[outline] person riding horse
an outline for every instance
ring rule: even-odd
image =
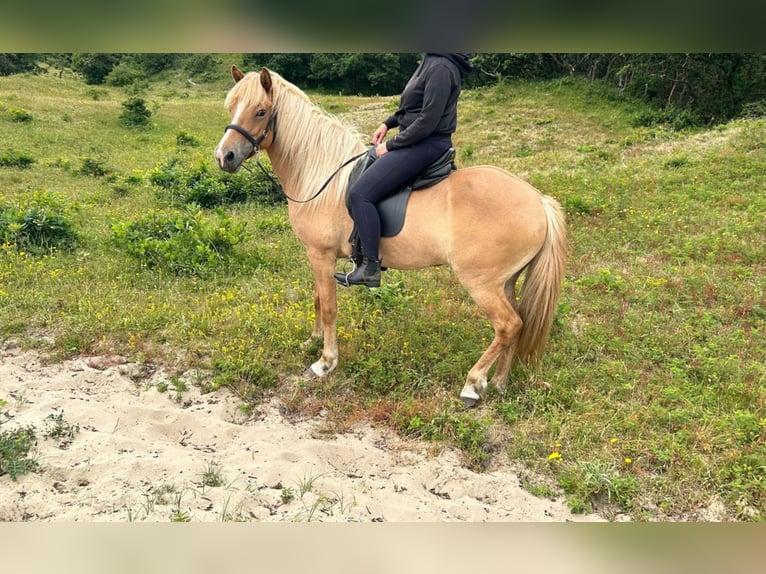
[[[451,136],[457,125],[457,104],[463,77],[473,69],[469,54],[460,53],[445,54],[426,53],[401,94],[399,108],[375,130],[372,141],[377,158],[350,188],[348,194],[350,211],[360,237],[363,257],[361,264],[350,273],[335,273],[335,280],[343,286],[362,285],[369,287],[379,287],[381,282],[381,261],[379,255],[381,228],[380,216],[375,204],[413,180],[452,146]],[[392,138],[384,141],[389,130],[398,127],[400,132]]]
[[[403,270],[449,265],[455,276],[493,325],[494,337],[468,373],[460,396],[467,408],[476,404],[490,386],[500,393],[506,389],[510,367],[515,362],[534,363],[539,360],[551,330],[563,284],[568,250],[565,212],[559,202],[520,178],[497,166],[481,165],[458,169],[422,193],[413,193],[408,200],[406,219],[397,234],[380,238],[379,253],[388,268]],[[304,245],[314,278],[314,321],[309,340],[322,340],[321,356],[304,371],[307,378],[327,377],[339,365],[337,281],[333,276],[338,259],[354,254],[348,239],[354,227],[344,200],[353,169],[348,160],[368,153],[356,130],[349,128],[332,116],[321,111],[300,88],[268,69],[245,73],[234,65],[231,73],[235,83],[223,101],[231,119],[213,153],[220,168],[232,174],[261,151],[266,151],[278,181],[283,182],[290,224],[299,241]],[[408,145],[408,134],[417,134],[419,113],[407,107],[407,98],[401,112],[386,127],[400,126],[400,134],[385,144],[386,153],[372,164],[379,167],[401,150],[401,163],[406,164],[414,146]],[[374,273],[361,271],[362,284],[374,284]],[[368,259],[375,256],[368,241],[364,246]],[[399,161],[389,163],[389,169],[398,173]],[[517,294],[517,283],[523,274],[524,280]]]

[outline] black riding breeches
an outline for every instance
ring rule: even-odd
[[[366,169],[349,190],[349,203],[352,217],[356,225],[360,237],[363,255],[369,259],[375,260],[379,259],[379,250],[381,227],[379,215],[375,204],[415,180],[422,172],[451,147],[451,138],[447,136],[431,136],[411,146],[393,150],[376,159],[374,163]]]

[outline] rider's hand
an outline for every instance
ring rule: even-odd
[[[388,153],[388,150],[384,141],[383,143],[381,143],[377,144],[376,149],[376,156],[379,158]]]
[[[372,142],[376,146],[381,143],[384,139],[387,133],[388,129],[385,124],[381,124],[375,131],[373,135]]]

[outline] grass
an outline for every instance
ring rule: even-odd
[[[766,120],[745,118],[712,128],[677,131],[663,125],[641,126],[646,109],[584,81],[517,82],[462,93],[456,143],[459,165],[494,164],[514,172],[561,201],[567,210],[571,251],[564,289],[551,338],[539,368],[515,368],[504,396],[493,394],[477,409],[463,412],[456,398],[467,371],[492,338],[488,324],[447,269],[387,273],[380,291],[343,290],[339,296],[340,367],[323,382],[292,379],[317,357],[318,345],[302,346],[313,321],[312,284],[306,257],[290,229],[284,204],[251,200],[202,209],[206,221],[222,217],[244,229],[225,264],[190,273],[143,265],[115,244],[113,230],[150,212],[177,213],[181,208],[160,193],[149,177],[170,165],[212,165],[212,150],[229,119],[221,106],[228,84],[189,85],[170,79],[142,94],[152,112],[150,125],[138,131],[120,127],[119,114],[128,94],[110,86],[94,90],[66,72],[62,77],[21,75],[0,78],[0,108],[27,110],[27,122],[0,115],[4,139],[0,153],[24,163],[0,166],[0,205],[24,206],[34,193],[58,197],[78,240],[74,247],[31,252],[10,242],[0,246],[0,338],[12,337],[60,356],[116,352],[182,372],[193,368],[209,374],[201,383],[206,390],[228,385],[248,405],[279,394],[288,414],[307,415],[326,409],[333,430],[342,430],[362,419],[388,425],[405,434],[459,447],[470,468],[489,469],[497,456],[508,455],[546,478],[529,486],[549,494],[548,480],[563,491],[573,511],[597,510],[610,517],[626,513],[639,520],[692,520],[707,516],[709,508],[723,508],[722,520],[763,520],[766,503],[766,296],[763,172],[766,167]],[[371,133],[396,99],[318,96],[314,99],[363,133]]]
[[[0,430],[0,477],[7,474],[12,481],[17,481],[19,476],[36,471],[39,467],[39,463],[35,456],[35,448],[38,443],[38,434],[34,425],[20,426],[10,425],[14,428]],[[59,449],[65,449],[69,447],[79,432],[79,425],[73,425],[65,420],[63,411],[57,414],[51,413],[43,419],[44,427],[41,438],[55,440]],[[0,426],[12,422],[12,416],[3,410],[8,404],[6,400],[0,400],[0,417],[7,420],[0,422]],[[24,403],[26,399],[22,396],[17,397],[17,408]]]

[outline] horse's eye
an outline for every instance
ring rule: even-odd
[[[261,117],[265,116],[266,112],[265,109],[261,109],[256,113],[256,117]]]

